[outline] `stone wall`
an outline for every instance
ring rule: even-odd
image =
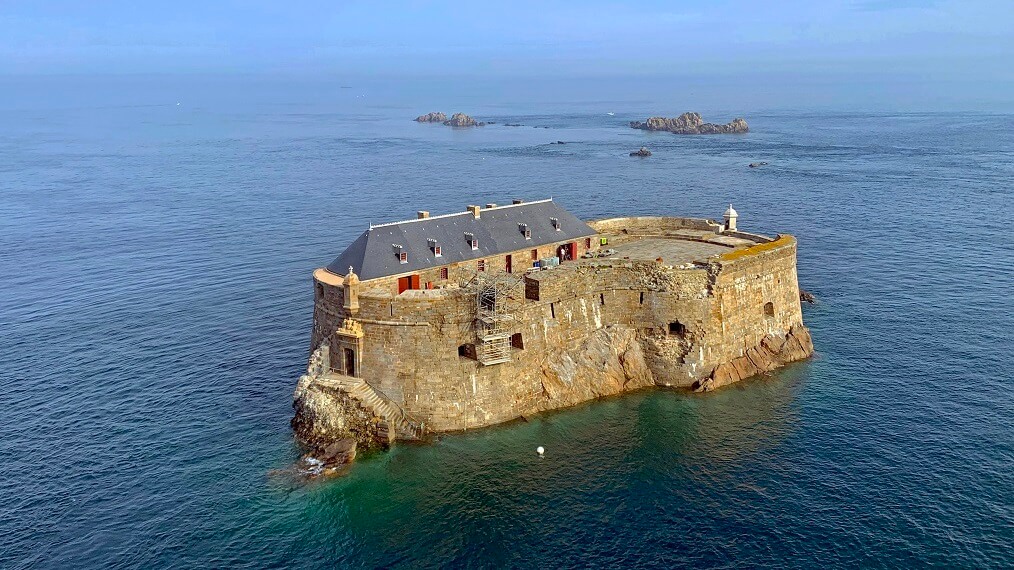
[[[719,367],[746,357],[750,350],[763,345],[770,356],[752,369],[758,371],[809,355],[809,336],[790,332],[803,330],[796,278],[796,243],[789,235],[777,239],[710,259],[707,265],[674,267],[654,262],[603,260],[571,264],[527,275],[512,296],[518,308],[514,332],[520,334],[520,348],[513,349],[511,362],[486,367],[458,350],[476,342],[474,293],[450,283],[442,289],[407,291],[399,295],[385,283],[365,282],[356,319],[364,330],[360,375],[432,431],[466,429],[498,423],[533,413],[655,384],[691,388],[711,388],[742,376]],[[320,345],[345,317],[340,286],[316,281],[313,346]],[[713,222],[675,218],[634,218],[608,221],[609,231],[651,232],[651,220],[660,220],[656,233],[682,227],[712,227]],[[750,372],[749,366],[740,366],[739,372]]]

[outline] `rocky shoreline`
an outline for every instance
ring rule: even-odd
[[[629,123],[631,128],[652,131],[664,131],[679,134],[739,134],[748,132],[749,128],[745,120],[739,117],[724,125],[705,122],[699,113],[693,112],[686,112],[675,118],[651,117],[644,121],[633,121]]]

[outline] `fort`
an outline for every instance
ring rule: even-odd
[[[468,206],[464,212],[433,217],[421,210],[415,220],[371,226],[329,265],[314,271],[314,308],[308,369],[295,388],[293,426],[298,438],[316,451],[350,439],[361,447],[385,447],[399,439],[420,439],[424,434],[477,428],[653,385],[706,392],[812,355],[812,343],[802,318],[796,268],[796,241],[791,235],[765,236],[739,230],[737,213],[730,204],[721,221],[674,217],[627,217],[584,222],[550,199],[508,205]]]

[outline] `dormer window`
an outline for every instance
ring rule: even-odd
[[[531,231],[526,223],[519,223],[519,230],[524,236],[526,240],[531,240]]]
[[[555,217],[551,217],[553,218],[550,218],[552,224],[556,231],[561,231],[561,225],[559,219]]]
[[[479,250],[477,238],[471,233],[465,231],[465,237],[472,250]]]
[[[392,244],[393,249],[395,254],[398,258],[400,263],[404,264],[408,263],[408,256],[402,245],[396,244]]]
[[[441,248],[437,243],[437,240],[431,238],[427,240],[428,242],[428,247],[433,251],[434,257],[442,257]]]

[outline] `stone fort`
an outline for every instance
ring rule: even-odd
[[[314,308],[308,370],[295,389],[293,426],[300,440],[317,449],[351,437],[361,446],[385,446],[398,439],[417,439],[428,433],[478,428],[647,386],[666,386],[705,392],[810,356],[813,344],[802,320],[796,269],[796,241],[791,235],[765,236],[739,230],[737,213],[730,204],[721,221],[675,217],[626,217],[583,222],[552,200],[469,206],[463,212],[437,216],[421,211],[409,221],[371,226],[330,264],[313,272]]]

